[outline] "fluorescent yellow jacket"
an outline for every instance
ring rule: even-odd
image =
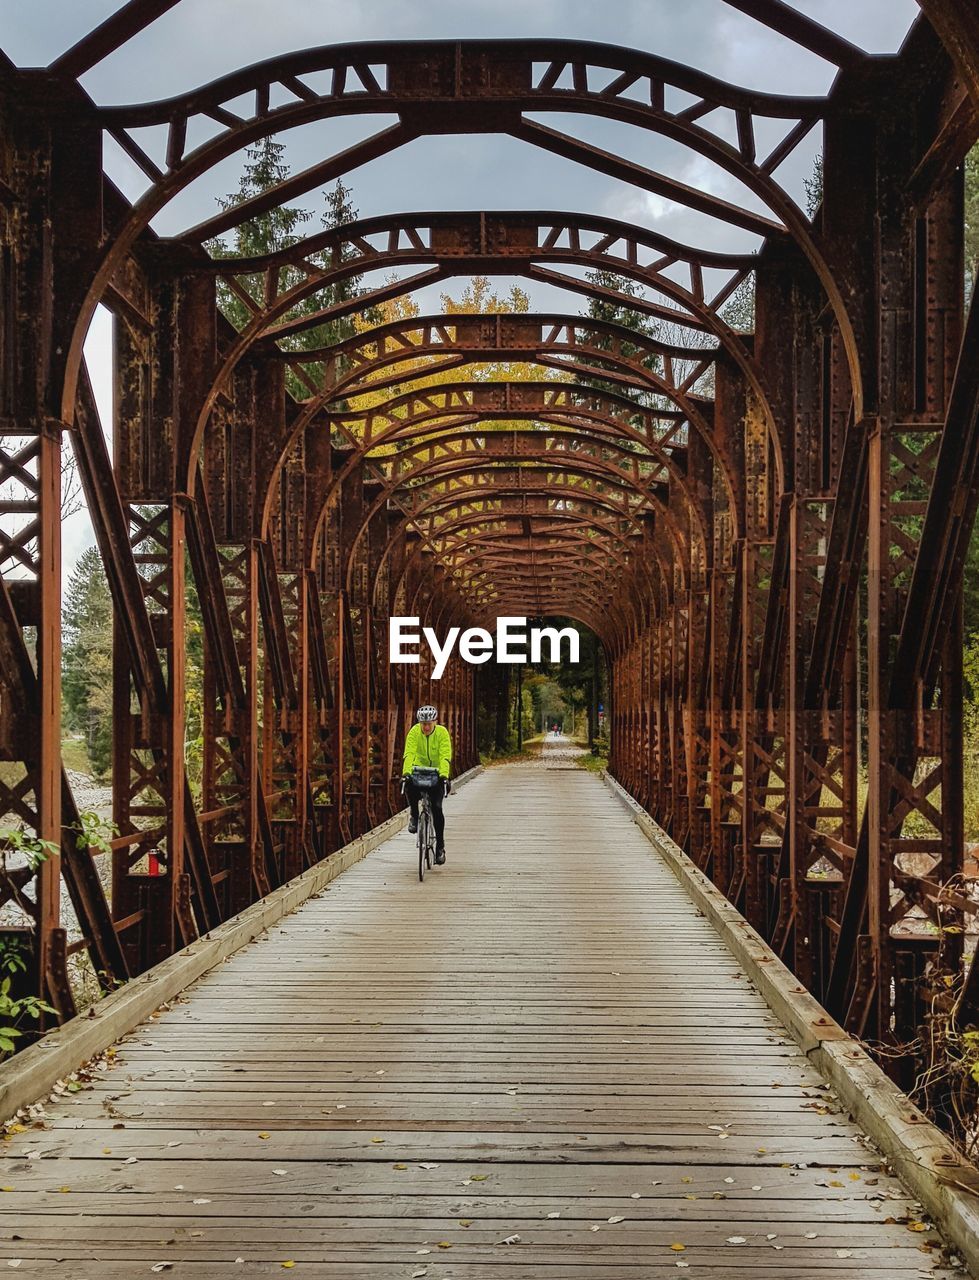
[[[416,723],[409,731],[405,740],[402,776],[411,774],[413,767],[437,768],[443,778],[449,778],[452,756],[452,746],[449,732],[444,726],[437,724],[430,735],[425,735],[420,724]]]

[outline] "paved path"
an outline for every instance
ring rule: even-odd
[[[851,1280],[948,1275],[915,1208],[845,1117],[721,944],[600,780],[580,769],[491,768],[447,802],[449,864],[417,883],[412,836],[399,834],[278,927],[195,985],[179,1003],[125,1040],[94,1086],[48,1108],[48,1128],[13,1136],[0,1171],[0,1266],[20,1259],[18,1273],[72,1280],[132,1280],[168,1263],[167,1275],[211,1280],[281,1275],[449,1280],[642,1280],[681,1275],[728,1280]]]

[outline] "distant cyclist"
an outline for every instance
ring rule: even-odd
[[[437,722],[437,708],[429,704],[418,708],[416,716],[418,722],[409,730],[405,741],[402,773],[410,809],[409,832],[416,833],[418,823],[420,790],[412,779],[412,770],[416,768],[437,769],[442,785],[429,791],[436,839],[436,864],[445,864],[443,797],[452,789],[449,777],[452,755],[452,744],[448,730]]]

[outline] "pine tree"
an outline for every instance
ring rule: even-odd
[[[281,204],[267,212],[237,225],[226,237],[209,241],[206,246],[214,258],[256,257],[286,249],[298,243],[313,214],[304,208]],[[291,175],[284,158],[285,146],[269,137],[247,149],[245,166],[237,191],[219,200],[222,211],[227,211],[279,185]],[[282,348],[294,351],[314,351],[344,340],[357,332],[353,313],[296,332],[281,339]],[[290,310],[290,319],[315,316],[321,312],[355,300],[362,291],[362,275],[356,274],[306,296]],[[352,201],[352,190],[340,179],[324,193],[326,210],[321,220],[324,229],[331,230],[355,222],[359,214]],[[218,284],[218,304],[225,317],[240,331],[252,318],[247,305],[220,280]],[[280,292],[285,292],[306,280],[306,273],[292,266],[282,271],[279,281]],[[305,383],[290,372],[287,382],[290,392],[299,400],[310,394]],[[312,261],[323,268],[334,258],[332,254],[312,255]],[[258,289],[258,280],[242,277],[238,283],[246,289]],[[339,254],[339,262],[349,261],[356,252],[346,245]],[[317,385],[321,375],[313,363],[305,371]],[[376,319],[369,308],[365,314],[372,324]]]
[[[967,155],[965,163],[965,252],[966,274],[966,299],[971,300],[979,270],[979,144]]]
[[[308,211],[282,204],[252,219],[240,223],[229,233],[230,239],[219,238],[207,242],[206,247],[213,258],[243,258],[260,256],[290,247],[299,239],[298,230],[312,217]],[[236,192],[218,200],[221,210],[226,212],[288,179],[289,169],[283,158],[285,147],[269,136],[246,150],[246,163]],[[218,306],[236,329],[243,329],[251,317],[250,309],[222,281],[218,281]]]
[[[326,211],[322,219],[323,229],[334,230],[355,222],[359,216],[359,211],[352,203],[352,190],[339,179],[326,193]],[[302,343],[301,349],[310,349],[333,344],[354,336],[358,330],[352,313],[297,335]],[[363,293],[362,275],[356,274],[341,280],[327,289],[321,290],[310,298],[306,314],[354,301]],[[368,308],[360,314],[369,325],[379,323],[379,315],[373,308]],[[355,256],[356,251],[349,245],[344,245],[339,255],[339,262],[347,262]],[[326,262],[321,257],[321,266]]]
[[[659,326],[656,320],[628,303],[611,298],[591,297],[588,306],[588,317],[606,324],[612,324],[631,330],[640,337],[659,338]],[[633,281],[609,271],[597,269],[587,273],[587,281],[597,288],[635,299],[642,297],[640,287]],[[662,397],[650,391],[625,390],[638,405],[646,407],[661,407]],[[614,394],[623,394],[623,387],[615,381],[592,377],[580,377],[582,383]],[[611,336],[596,331],[591,338],[592,346],[611,351],[613,344]],[[641,346],[626,342],[622,345],[620,354],[628,359],[640,353]],[[657,356],[648,366],[655,373],[661,372],[663,366]]]
[[[112,670],[112,601],[102,560],[97,548],[91,547],[83,553],[72,572],[65,591],[63,610],[62,686],[65,725],[84,735],[92,770],[98,777],[107,773],[111,762],[113,697]]]
[[[753,334],[755,329],[755,312],[756,298],[755,275],[752,271],[742,282],[720,310],[720,318],[738,334]]]
[[[822,153],[818,153],[815,158],[812,175],[804,181],[806,200],[807,214],[810,220],[814,219],[823,202],[824,184],[824,161]]]

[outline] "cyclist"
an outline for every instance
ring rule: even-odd
[[[438,709],[430,704],[418,708],[416,715],[417,722],[406,735],[402,771],[405,792],[410,806],[409,832],[416,833],[418,823],[420,790],[412,780],[412,770],[417,767],[438,769],[442,785],[429,791],[436,839],[436,864],[445,864],[443,797],[451,791],[449,776],[452,754],[452,745],[448,729],[437,723]]]

